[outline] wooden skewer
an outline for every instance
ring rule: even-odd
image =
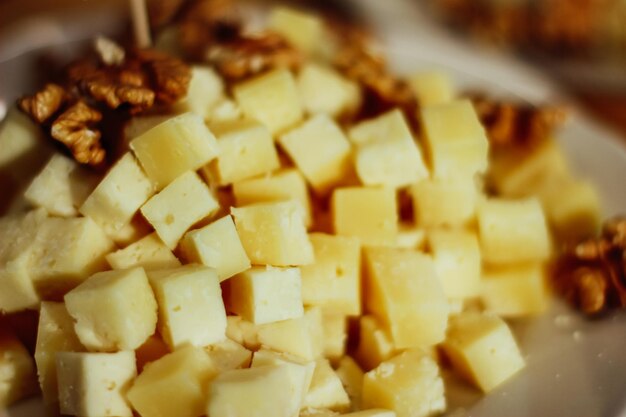
[[[144,0],[130,0],[131,6],[131,15],[134,34],[136,43],[138,47],[143,48],[149,47],[151,44],[151,38],[146,5]]]

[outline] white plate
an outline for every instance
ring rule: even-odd
[[[549,314],[532,321],[520,321],[512,323],[529,364],[524,371],[489,395],[483,396],[464,386],[450,386],[451,415],[481,417],[626,417],[626,313],[619,312],[597,321],[587,321],[556,301]],[[384,37],[392,63],[401,73],[428,67],[444,68],[453,73],[460,86],[474,86],[500,94],[509,94],[533,102],[565,97],[540,74],[509,58],[459,46],[445,34],[424,20],[410,4],[401,0],[387,0],[383,2],[365,0],[359,4],[372,16],[376,16],[374,23]],[[626,212],[626,142],[577,111],[559,136],[575,172],[593,181],[599,190],[607,216]],[[0,417],[36,417],[48,415],[38,399],[34,398],[16,405]],[[5,63],[0,66],[4,86],[12,85],[14,91],[24,91],[31,81],[23,78],[24,71],[13,66],[8,71]],[[16,74],[16,83],[7,82],[6,74]],[[6,98],[7,90],[0,86],[0,99]],[[29,60],[22,58],[20,65],[27,67]]]

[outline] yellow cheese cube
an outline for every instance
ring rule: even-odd
[[[350,401],[341,381],[331,366],[328,360],[324,359],[320,359],[316,363],[315,369],[311,383],[303,404],[304,407],[319,408],[323,408],[338,411],[344,411],[348,409],[350,405]]]
[[[182,240],[181,245],[185,258],[189,261],[203,264],[215,269],[221,282],[222,281],[236,274],[244,271],[250,267],[250,261],[244,249],[231,216],[228,215],[200,229],[193,230],[187,233]]]
[[[56,354],[56,363],[58,379],[60,410],[62,414],[78,415],[88,417],[132,417],[133,413],[125,397],[125,391],[132,382],[136,375],[135,354],[131,351],[123,351],[115,353],[94,353],[60,352]]]
[[[536,261],[546,260],[549,256],[551,249],[550,238],[543,209],[536,198],[521,200],[510,200],[494,198],[483,202],[479,205],[477,213],[482,256],[485,261],[492,263],[502,263]]]
[[[257,329],[258,339],[259,343],[264,347],[277,351],[289,354],[308,361],[321,357],[323,350],[324,338],[321,309],[316,308],[306,310],[303,316],[296,318],[278,321],[259,325]]]
[[[186,343],[196,346],[205,346],[225,339],[226,323],[226,315],[221,293],[218,276],[213,268],[196,265],[186,265],[178,268],[148,272],[148,277],[157,299],[159,314],[159,332],[172,350],[177,348]]]
[[[252,352],[239,343],[227,338],[219,342],[211,344],[205,348],[211,360],[218,370],[221,372],[234,369],[249,367],[252,359]]]
[[[196,170],[214,159],[218,153],[218,146],[215,138],[206,126],[202,118],[194,113],[186,113],[173,117],[147,131],[131,141],[130,146],[148,176],[160,190],[187,171]]]
[[[437,363],[429,356],[418,350],[407,350],[399,355],[382,363],[375,369],[367,373],[364,378],[363,389],[363,408],[382,408],[395,411],[397,417],[424,417],[444,411],[446,406],[443,381],[440,375]]]
[[[130,222],[136,212],[155,192],[154,186],[150,180],[145,174],[131,153],[127,153],[115,164],[86,200],[80,208],[80,212],[84,215],[91,218],[110,235],[117,232]]]
[[[145,366],[161,358],[171,352],[168,346],[157,333],[147,339],[140,347],[135,350],[137,366],[138,371],[142,372]]]
[[[445,294],[449,299],[460,299],[474,297],[480,293],[481,269],[481,259],[478,239],[475,233],[461,229],[441,229],[428,231],[428,240],[434,261],[435,269],[440,280]]]
[[[171,115],[159,115],[136,116],[131,118],[124,127],[124,141],[129,142],[133,139],[141,135],[154,127],[162,123],[171,118]]]
[[[291,385],[291,368],[285,364],[269,365],[223,372],[212,381],[209,392],[208,406],[206,413],[212,417],[293,417],[292,400],[297,395],[299,387]]]
[[[420,106],[427,106],[449,102],[453,99],[455,94],[454,87],[450,78],[445,73],[438,71],[426,71],[417,73],[410,77],[409,84],[416,95]]]
[[[368,371],[376,367],[382,362],[392,357],[396,351],[395,347],[388,332],[374,316],[366,315],[359,318],[359,341],[357,350],[355,353],[355,358],[364,370]]]
[[[83,203],[96,184],[97,178],[94,174],[82,168],[74,161],[60,154],[54,154],[43,168],[30,184],[24,193],[25,199],[35,207],[43,207],[52,215],[67,217],[78,215],[78,209]]]
[[[106,351],[125,350],[135,349],[142,345],[155,330],[157,321],[157,303],[144,271],[141,267],[127,270],[101,272],[93,275],[65,296],[65,300],[68,312],[76,322],[75,329],[77,335],[82,344],[90,350]]]
[[[356,410],[360,409],[362,394],[364,372],[351,356],[343,356],[340,360],[336,370],[336,374],[340,379],[349,397],[351,405],[351,409]]]
[[[231,339],[242,345],[248,349],[255,351],[260,348],[260,343],[258,340],[258,325],[243,319],[239,316],[233,316],[229,315],[227,318],[227,323],[226,334],[227,338]]]
[[[429,153],[433,177],[438,178],[444,178],[473,176],[486,170],[488,162],[488,140],[483,127],[470,101],[465,99],[436,105],[423,107],[421,111],[421,122]]]
[[[340,128],[328,115],[318,114],[297,127],[280,136],[279,143],[303,174],[318,194],[325,194],[329,189],[345,180],[352,168],[350,156],[350,144]]]
[[[310,114],[315,114],[324,113],[334,118],[349,114],[355,111],[361,103],[361,91],[357,83],[346,78],[330,67],[325,66],[315,63],[308,63],[301,68],[297,78],[297,84],[304,108]]]
[[[596,235],[600,228],[601,222],[601,205],[597,190],[593,184],[587,181],[575,180],[561,181],[543,195],[542,200],[547,217],[552,228],[558,237],[564,240],[577,240]]]
[[[118,250],[107,255],[106,256],[107,261],[113,269],[125,269],[140,266],[147,270],[171,268],[180,266],[180,262],[172,252],[160,239],[156,233],[152,233],[122,249]]]
[[[266,264],[279,266],[300,265],[311,264],[314,260],[313,248],[306,233],[304,222],[304,214],[299,203],[292,201],[269,203],[259,203],[240,208],[231,208],[231,212],[235,220],[237,231],[247,254],[253,264]]]
[[[325,311],[338,313],[346,315],[359,315],[361,311],[360,258],[360,241],[355,238],[329,235],[320,233],[313,233],[308,236],[314,248],[315,263],[301,267],[302,285],[302,298],[305,305],[321,306]]]
[[[224,98],[224,83],[214,69],[208,66],[195,65],[191,67],[191,79],[188,87],[186,96],[174,104],[174,111],[180,113],[191,112],[196,114],[204,119],[207,119],[216,105]]]
[[[301,317],[304,313],[301,295],[301,276],[298,268],[278,268],[277,267],[253,267],[248,270],[237,275],[229,280],[230,288],[230,295],[229,310],[239,315],[246,320],[256,324],[261,324]]]
[[[194,171],[188,171],[176,179],[160,192],[151,198],[141,209],[142,214],[152,225],[163,242],[172,250],[177,246],[179,240],[191,226],[214,213],[219,208],[219,204],[207,186]]]
[[[350,140],[356,145],[355,154],[356,171],[363,184],[373,186],[379,185],[393,187],[402,187],[428,177],[429,173],[424,163],[422,155],[412,135],[409,127],[401,111],[396,109],[375,118],[360,123],[351,128],[349,132]]]
[[[12,404],[32,394],[36,391],[36,373],[34,364],[32,358],[29,353],[16,336],[4,328],[0,328],[0,409]]]
[[[141,374],[137,377],[127,393],[127,398],[137,412],[143,417],[198,417],[205,413],[206,400],[210,381],[218,372],[204,348],[189,346],[185,346],[147,365]]]
[[[485,269],[481,286],[481,298],[487,310],[495,313],[502,317],[518,317],[539,315],[547,310],[550,297],[544,271],[544,267],[538,263],[518,264],[509,266],[495,267],[489,267]]]
[[[302,118],[303,112],[294,77],[287,69],[276,69],[233,86],[233,93],[236,100],[245,116],[260,121],[270,130],[273,136],[298,123]]]
[[[449,306],[431,258],[422,253],[391,248],[366,248],[365,255],[367,269],[366,292],[366,308],[380,318],[390,331],[393,342],[397,348],[426,347],[440,342],[444,339],[449,311]]]
[[[48,218],[45,209],[40,209],[21,214],[0,218],[0,311],[10,313],[37,307],[41,298],[36,290],[31,277],[31,257],[37,243],[36,238],[42,223]]]
[[[347,188],[339,188],[334,191],[331,202],[334,232],[339,235],[357,237],[366,245],[380,245],[394,243],[397,237],[398,219],[396,197],[394,190],[389,188],[349,187]]]
[[[476,185],[471,177],[459,178],[433,179],[425,179],[411,187],[411,191],[415,220],[419,226],[425,228],[445,226],[462,226],[472,221],[475,217],[478,194]]]
[[[290,415],[296,415],[300,409],[311,384],[316,364],[314,361],[302,361],[284,354],[264,349],[255,352],[251,367],[257,367],[271,365],[285,365],[289,368],[290,382],[291,386],[295,388],[293,393],[291,411]]]
[[[277,7],[272,9],[269,18],[268,27],[285,37],[289,42],[299,49],[310,54],[319,48],[320,39],[324,33],[324,23],[322,19],[315,15],[286,7]]]
[[[270,174],[234,183],[232,189],[233,193],[235,197],[237,206],[242,206],[262,202],[273,202],[291,200],[297,200],[301,205],[305,214],[305,225],[310,228],[312,221],[311,208],[311,204],[306,182],[302,174],[296,168],[292,168],[274,172]]]
[[[74,330],[74,323],[65,306],[63,303],[49,302],[41,302],[36,345],[34,357],[36,362],[40,385],[45,404],[53,404],[58,402],[58,389],[55,356],[57,352],[80,352],[85,350],[80,342]]]
[[[347,317],[342,314],[323,312],[322,317],[323,339],[324,344],[323,351],[323,356],[332,361],[335,362],[345,355],[348,326]]]
[[[456,316],[451,320],[446,340],[442,345],[445,352],[458,372],[474,383],[485,392],[489,392],[510,378],[523,368],[525,364],[511,331],[505,322],[495,315],[472,312],[467,312]]]
[[[56,218],[52,217],[45,220],[38,231],[37,242],[32,255],[30,269],[32,278],[39,293],[46,299],[58,299],[71,289],[83,281],[90,275],[106,268],[105,255],[115,247],[99,226],[89,218]]]
[[[253,120],[241,120],[237,121],[215,124],[211,125],[211,130],[217,138],[219,153],[218,158],[210,164],[211,172],[217,180],[218,185],[226,185],[278,169],[280,165],[272,137],[268,129],[262,124]]]

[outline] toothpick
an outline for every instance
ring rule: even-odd
[[[151,44],[151,38],[146,5],[145,0],[130,0],[131,6],[131,14],[135,40],[138,47],[143,48],[149,47]]]

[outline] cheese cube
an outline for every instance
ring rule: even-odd
[[[58,377],[60,410],[62,414],[78,415],[88,417],[132,417],[133,413],[125,397],[125,391],[132,382],[136,375],[135,354],[131,351],[123,351],[115,353],[94,353],[60,352],[56,354],[56,364]]]
[[[0,410],[32,394],[36,391],[36,373],[32,358],[29,353],[16,336],[4,328],[0,328]]]
[[[323,312],[322,317],[323,339],[323,356],[331,361],[335,362],[345,355],[348,326],[347,317],[342,314]]]
[[[213,268],[196,265],[186,265],[178,268],[156,271],[149,271],[148,276],[157,299],[159,314],[159,332],[172,350],[177,348],[186,343],[196,346],[204,346],[224,340],[226,327],[226,315],[217,274]]]
[[[108,234],[109,238],[120,248],[124,248],[133,243],[150,234],[154,230],[141,214],[136,214],[130,222],[126,224],[119,230],[113,233]]]
[[[280,167],[278,157],[271,134],[263,124],[252,120],[242,120],[211,125],[211,130],[217,138],[219,153],[217,160],[212,161],[210,167],[212,173],[217,180],[217,184],[223,186],[261,174],[270,172]]]
[[[241,368],[245,368],[249,367],[252,359],[252,352],[239,343],[227,338],[219,342],[211,344],[205,348],[213,363],[220,372]]]
[[[443,381],[440,375],[437,363],[430,357],[419,350],[407,350],[399,355],[382,363],[375,369],[367,373],[364,378],[363,389],[363,408],[382,408],[395,411],[397,417],[424,417],[444,411],[446,406]]]
[[[550,255],[551,247],[550,237],[542,207],[536,198],[521,200],[509,200],[494,198],[480,203],[478,210],[478,227],[483,259],[491,263],[502,263],[536,261],[546,260]]]
[[[449,306],[439,279],[436,274],[433,260],[423,253],[389,248],[366,248],[365,255],[367,268],[366,291],[366,308],[380,318],[389,330],[394,344],[397,348],[426,347],[440,342],[444,339],[449,311]]]
[[[78,209],[83,203],[96,184],[97,178],[94,174],[82,168],[74,161],[60,154],[54,154],[43,168],[30,184],[24,193],[25,199],[35,207],[43,207],[52,215],[67,217],[78,215]]]
[[[188,86],[186,96],[174,104],[174,111],[180,113],[191,112],[196,114],[204,119],[207,119],[216,105],[224,98],[224,84],[222,80],[215,70],[209,66],[193,65],[191,68],[191,79]]]
[[[293,200],[284,202],[266,203],[259,203],[240,208],[231,208],[231,212],[235,220],[237,231],[247,254],[253,264],[266,264],[279,266],[300,265],[311,264],[314,260],[313,248],[306,233],[304,222],[304,215],[299,204]]]
[[[68,312],[76,322],[75,327],[76,334],[83,345],[90,350],[106,351],[125,350],[133,350],[140,346],[155,332],[157,320],[157,305],[144,270],[140,267],[127,270],[111,271],[96,273],[65,296],[65,300]]]
[[[155,192],[154,186],[150,180],[145,174],[131,153],[126,153],[111,169],[86,200],[80,208],[81,214],[91,218],[110,235],[117,232],[130,222],[136,212]]]
[[[192,230],[185,235],[181,243],[182,250],[186,259],[191,262],[200,263],[215,269],[221,282],[222,281],[250,268],[250,261],[244,249],[231,216],[228,215],[200,229]]]
[[[324,33],[324,22],[318,16],[287,7],[277,7],[272,9],[269,17],[268,28],[278,33],[283,36],[293,45],[297,48],[309,54],[319,48],[318,44]]]
[[[329,235],[320,233],[313,233],[308,236],[314,248],[315,263],[301,267],[302,285],[302,298],[305,305],[321,306],[325,311],[338,313],[346,315],[359,315],[361,311],[360,258],[360,241],[355,238]]]
[[[218,372],[215,366],[204,349],[187,345],[147,365],[141,374],[137,377],[127,393],[127,398],[137,412],[143,417],[196,417],[204,415],[209,384],[211,380]]]
[[[258,340],[258,325],[243,319],[239,316],[227,316],[227,323],[226,334],[227,338],[231,339],[242,345],[248,349],[256,351],[260,348],[260,343]]]
[[[218,155],[218,146],[215,138],[206,126],[202,118],[194,113],[186,113],[173,117],[154,127],[131,141],[130,146],[148,176],[159,189],[163,188],[187,171],[196,170],[213,160]]]
[[[390,358],[396,353],[396,349],[388,332],[374,316],[366,315],[359,318],[359,341],[357,349],[355,353],[355,358],[364,370],[368,371],[376,367],[382,362]]]
[[[322,314],[320,308],[313,308],[306,311],[303,316],[296,318],[278,321],[271,323],[259,325],[257,329],[258,339],[259,343],[264,347],[277,351],[289,354],[308,361],[321,357],[323,350],[324,337],[322,319]]]
[[[336,371],[337,376],[339,377],[349,397],[351,405],[351,409],[356,410],[360,409],[362,394],[363,381],[364,373],[352,357],[348,356],[344,356],[339,361]]]
[[[465,99],[436,105],[423,107],[421,111],[421,122],[429,153],[433,177],[438,178],[444,178],[473,176],[486,170],[488,162],[488,140],[483,127],[470,101]]]
[[[427,177],[429,173],[424,163],[422,155],[400,110],[395,109],[373,119],[367,120],[352,127],[348,133],[351,141],[356,145],[355,156],[356,170],[360,180],[363,184],[373,186],[403,187]]]
[[[156,114],[158,115],[136,116],[131,118],[124,127],[124,141],[129,142],[133,139],[141,135],[154,127],[162,123],[171,118],[171,115],[166,115]]]
[[[358,109],[362,99],[359,86],[353,81],[349,80],[330,67],[325,66],[315,63],[308,63],[301,68],[297,78],[297,84],[304,108],[310,114],[316,114],[323,113],[335,118],[351,113]]]
[[[429,106],[448,102],[453,100],[455,94],[454,87],[451,80],[447,74],[437,71],[426,71],[417,73],[410,77],[409,84],[416,95],[420,106]]]
[[[234,183],[232,189],[233,193],[235,197],[237,206],[242,206],[262,202],[274,202],[290,200],[295,200],[299,202],[303,209],[305,214],[305,226],[310,227],[312,223],[311,204],[307,186],[303,176],[298,169],[293,168],[282,170],[266,175]]]
[[[456,316],[451,320],[446,341],[441,345],[456,371],[474,383],[485,392],[489,392],[510,378],[523,368],[525,364],[511,331],[505,322],[495,315],[472,312],[467,312]]]
[[[253,267],[248,270],[237,275],[229,280],[230,288],[230,299],[229,306],[231,311],[239,315],[246,320],[256,324],[261,324],[301,317],[304,313],[301,295],[301,276],[298,268],[278,268],[277,267]]]
[[[22,214],[0,218],[0,270],[0,312],[11,313],[30,308],[36,308],[40,302],[40,297],[36,290],[31,277],[31,257],[37,242],[36,237],[42,224],[47,218],[47,214],[43,208]]]
[[[209,216],[219,209],[219,204],[207,186],[194,171],[187,171],[150,199],[141,209],[142,214],[152,225],[163,242],[172,250],[177,246],[179,240],[192,225]]]
[[[348,409],[350,405],[350,401],[341,381],[331,366],[328,360],[324,359],[317,360],[311,383],[303,404],[304,407],[320,408],[324,408],[336,411],[344,411]]]
[[[423,228],[450,226],[456,227],[468,224],[475,218],[478,196],[477,187],[472,177],[457,178],[435,179],[424,179],[410,188],[411,192],[416,223]]]
[[[302,118],[303,112],[295,81],[292,73],[285,69],[276,69],[240,83],[233,87],[233,93],[236,100],[245,116],[260,121],[275,135],[297,124]]]
[[[338,235],[358,237],[364,245],[383,245],[395,242],[397,236],[398,220],[396,197],[394,190],[390,188],[349,187],[334,189],[331,202],[334,232]]]
[[[45,404],[53,404],[58,402],[58,394],[57,375],[55,358],[56,352],[80,352],[85,350],[80,342],[74,330],[74,324],[72,319],[63,303],[51,302],[42,302],[40,311],[35,352],[34,356],[37,367],[37,371],[39,378],[39,382]]]
[[[325,194],[334,186],[342,182],[350,173],[352,169],[350,154],[350,144],[340,128],[328,115],[320,114],[309,119],[299,126],[280,136],[279,143],[303,174],[317,194]]]
[[[291,385],[291,370],[289,366],[282,364],[280,365],[269,365],[223,372],[212,381],[209,392],[208,406],[205,414],[214,417],[265,417],[269,416],[276,417],[293,417],[292,403],[293,399],[298,392],[299,387]]]
[[[147,270],[172,268],[180,265],[180,262],[172,252],[161,240],[156,233],[152,233],[126,247],[106,255],[106,260],[113,269],[125,269],[140,266]]]
[[[575,180],[560,181],[545,194],[542,199],[547,218],[556,235],[563,240],[577,240],[596,235],[600,229],[601,221],[601,205],[597,190],[594,185],[587,181]]]
[[[56,218],[52,217],[47,219],[42,223],[38,232],[37,243],[33,251],[30,268],[32,278],[39,293],[46,299],[58,299],[71,289],[75,287],[91,274],[106,268],[105,255],[115,247],[99,226],[89,218]]]
[[[461,229],[442,229],[429,231],[428,240],[434,262],[435,269],[440,280],[446,297],[453,299],[471,298],[479,295],[481,282],[481,259],[478,239],[475,233]]]
[[[161,358],[171,352],[168,346],[157,333],[147,339],[140,347],[135,350],[137,366],[138,371],[142,372],[145,366]]]
[[[312,381],[314,372],[317,363],[313,361],[302,361],[284,354],[279,353],[264,349],[255,352],[251,367],[257,367],[271,365],[285,365],[289,368],[290,382],[291,386],[295,388],[292,398],[291,415],[296,415],[302,406]]]
[[[207,122],[213,124],[213,123],[232,122],[242,118],[241,110],[239,106],[232,100],[227,98],[223,98],[213,108],[208,116]]]
[[[481,298],[487,310],[495,313],[502,317],[515,317],[534,316],[544,313],[548,307],[550,297],[543,266],[537,262],[528,264],[519,264],[508,266],[486,268],[481,285]]]

